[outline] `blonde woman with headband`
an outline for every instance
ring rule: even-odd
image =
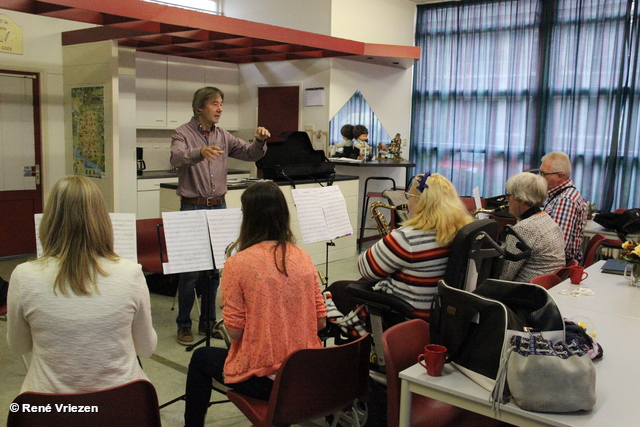
[[[444,277],[450,251],[449,247],[458,231],[473,220],[460,198],[452,183],[442,175],[426,173],[416,176],[405,195],[406,195],[410,218],[359,256],[358,267],[363,279],[373,283],[373,289],[393,294],[409,302],[416,310],[414,314],[425,319],[429,318],[431,302],[436,292],[437,282]],[[351,297],[344,290],[350,281],[341,281],[331,285],[329,289],[334,305],[328,298],[329,319],[336,319],[334,323],[342,324],[346,318],[349,325],[348,334],[355,335],[353,328],[359,329],[352,310],[355,305]],[[341,319],[335,309],[342,313],[349,313]]]
[[[40,259],[18,265],[11,276],[8,297],[7,336],[9,347],[17,354],[32,352],[32,358],[21,390],[46,393],[76,393],[96,391],[121,385],[139,379],[148,379],[135,356],[150,357],[156,348],[157,336],[152,326],[149,293],[140,265],[118,257],[113,248],[113,234],[111,222],[102,194],[94,183],[82,176],[68,176],[56,182],[43,212],[39,233],[43,251]]]

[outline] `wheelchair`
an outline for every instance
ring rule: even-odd
[[[505,225],[498,237],[498,223],[492,219],[482,219],[473,222],[460,229],[450,247],[450,253],[444,277],[444,281],[451,286],[469,291],[473,290],[487,279],[499,277],[505,260],[516,261],[529,257],[532,251],[510,225]],[[357,303],[366,306],[368,313],[367,325],[373,337],[371,363],[371,371],[373,378],[384,383],[385,363],[382,348],[382,334],[386,328],[402,321],[418,318],[428,321],[429,319],[419,312],[407,301],[392,294],[372,290],[370,284],[354,281],[347,286],[346,291]],[[338,344],[353,338],[346,336],[339,327],[333,324],[331,334]],[[519,253],[509,253],[506,249],[505,238],[510,234],[516,238]]]

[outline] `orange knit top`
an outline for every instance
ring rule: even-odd
[[[255,245],[238,253],[227,260],[224,266],[221,284],[222,297],[224,305],[223,314],[225,325],[230,329],[243,332],[241,339],[232,342],[224,369],[225,383],[237,383],[254,376],[267,376],[277,371],[285,358],[294,351],[306,348],[318,348],[322,346],[317,334],[317,319],[326,316],[326,307],[319,288],[317,271],[308,254],[294,244],[287,244],[286,257],[287,277],[276,268],[275,262],[281,263],[281,252],[274,258],[274,242],[266,241]]]

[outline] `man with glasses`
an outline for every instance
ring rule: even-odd
[[[580,261],[583,255],[582,251],[583,231],[587,221],[588,209],[588,204],[575,187],[570,177],[571,173],[571,162],[567,154],[560,152],[552,152],[542,157],[542,161],[539,173],[547,181],[548,194],[544,209],[558,224],[564,233],[565,247],[565,255],[567,260],[575,259]]]

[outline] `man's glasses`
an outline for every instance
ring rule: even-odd
[[[544,177],[551,175],[555,175],[563,173],[561,172],[554,172],[546,173],[542,171],[539,171],[539,175],[543,177]]]
[[[418,195],[406,192],[404,192],[404,193],[406,200],[408,200],[412,197],[414,197],[419,198],[420,196]]]

